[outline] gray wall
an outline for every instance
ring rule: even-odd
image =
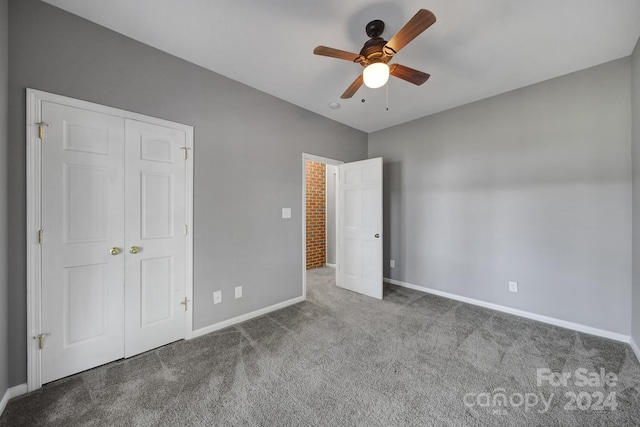
[[[7,231],[7,214],[8,210],[7,189],[7,158],[8,136],[8,93],[8,0],[0,0],[0,400],[4,396],[9,386],[8,378],[9,368],[8,362],[9,358],[8,325],[8,291],[7,250],[8,246]]]
[[[327,164],[326,167],[326,263],[336,265],[336,248],[337,246],[336,237],[336,183],[338,170],[337,166]]]
[[[367,154],[367,135],[144,45],[39,1],[11,0],[10,5],[10,140],[16,142],[10,146],[10,240],[13,246],[10,263],[10,318],[11,324],[10,385],[26,382],[26,335],[25,178],[24,122],[25,88],[30,87],[195,126],[194,325],[197,329],[299,296],[302,289],[302,152],[347,161],[365,159]],[[292,220],[281,220],[281,207],[292,207]],[[224,302],[214,307],[212,292],[222,290]],[[233,299],[233,287],[243,285],[243,299]]]
[[[369,136],[369,157],[384,157],[385,276],[409,283],[628,335],[631,323],[631,187],[630,58],[625,58],[374,133]],[[519,281],[520,293],[508,293],[508,280]],[[389,258],[396,260],[396,269],[388,268]]]
[[[637,346],[640,345],[640,39],[635,48],[631,57],[632,114],[632,136],[633,182],[633,268],[632,313],[632,336]]]

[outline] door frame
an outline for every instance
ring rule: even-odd
[[[185,293],[189,301],[186,317],[185,340],[193,337],[193,192],[194,128],[190,126],[98,104],[33,89],[27,88],[26,93],[26,146],[27,162],[26,167],[27,195],[27,228],[26,232],[27,252],[27,391],[32,391],[41,387],[41,356],[36,337],[41,332],[41,294],[42,276],[41,265],[42,257],[39,236],[42,222],[41,211],[41,182],[42,178],[41,171],[42,162],[41,149],[41,141],[39,137],[39,126],[42,121],[41,113],[43,101],[56,103],[128,119],[135,120],[184,131],[189,154],[186,163],[186,194],[187,198],[186,209],[187,232],[186,241],[186,274]]]
[[[337,166],[344,163],[343,161],[333,159],[306,153],[302,153],[302,237],[302,296],[305,301],[306,299],[306,291],[307,287],[306,282],[306,217],[306,160]],[[336,177],[336,204],[335,208],[336,212],[336,269],[339,268],[338,261],[338,226],[337,226],[339,206],[337,198],[337,194],[339,186],[339,177]]]

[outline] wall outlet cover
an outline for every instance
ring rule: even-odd
[[[518,291],[518,282],[513,281],[509,281],[508,284],[510,293],[511,292],[517,293]]]
[[[290,219],[291,217],[291,208],[282,208],[282,218],[285,219]]]
[[[242,286],[237,286],[239,287],[235,287],[235,298],[241,298],[242,296]]]
[[[217,291],[213,293],[213,296],[214,304],[217,304],[222,302],[222,298],[221,291]]]
[[[395,268],[395,260],[390,260],[390,268]]]

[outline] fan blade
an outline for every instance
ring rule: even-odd
[[[413,18],[410,19],[387,43],[384,48],[385,54],[392,56],[397,53],[412,40],[436,22],[436,19],[433,13],[424,9],[420,9]]]
[[[390,64],[390,74],[401,79],[419,86],[425,82],[430,76],[429,74],[407,67],[400,64]]]
[[[344,51],[336,49],[323,46],[318,46],[314,49],[313,53],[317,55],[325,56],[340,59],[348,60],[354,62],[359,62],[365,59],[362,55]]]
[[[364,81],[361,73],[355,80],[347,89],[341,96],[341,99],[347,99],[352,97],[358,90],[362,85]]]

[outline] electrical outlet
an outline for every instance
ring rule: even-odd
[[[518,291],[518,283],[514,281],[509,281],[508,284],[510,293],[511,292],[517,293]]]
[[[235,287],[235,298],[241,298],[242,296],[242,286],[237,286],[239,287]]]
[[[395,268],[395,260],[390,260],[390,268]]]
[[[222,296],[221,291],[215,291],[213,294],[213,298],[214,304],[217,304],[222,302]]]

